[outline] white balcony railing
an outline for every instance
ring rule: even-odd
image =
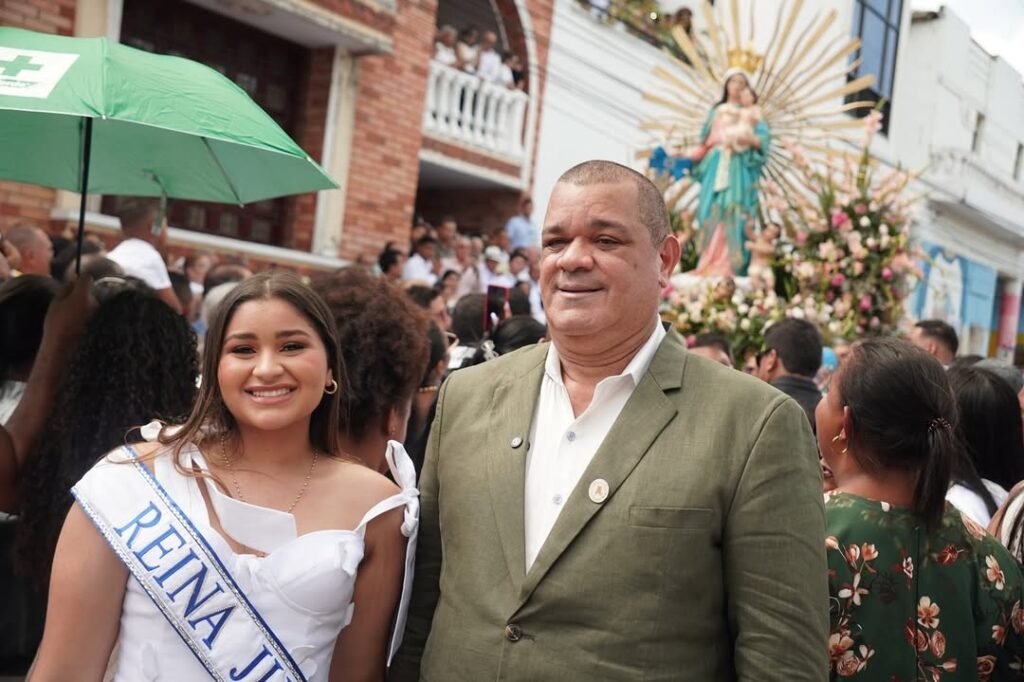
[[[507,158],[511,161],[521,162],[524,155],[524,118],[528,97],[527,93],[484,82],[477,76],[431,61],[429,65],[429,78],[423,124],[424,131],[438,138],[469,146]]]

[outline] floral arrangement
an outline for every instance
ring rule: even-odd
[[[827,341],[892,334],[903,319],[904,303],[920,273],[915,264],[918,255],[909,238],[912,199],[906,189],[916,175],[902,171],[879,172],[869,153],[870,143],[880,126],[881,112],[874,111],[866,117],[864,144],[856,158],[845,157],[815,168],[797,146],[788,146],[795,181],[784,185],[766,178],[761,184],[762,225],[769,221],[781,227],[773,258],[774,288],[753,286],[725,299],[715,293],[714,282],[702,287],[689,286],[669,293],[665,318],[687,337],[714,330],[726,336],[739,356],[749,347],[760,347],[763,330],[772,321],[786,317],[804,318],[818,325]],[[688,233],[689,229],[684,218],[673,222]]]

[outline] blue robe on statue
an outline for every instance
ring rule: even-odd
[[[727,151],[719,144],[709,150],[701,161],[692,168],[691,173],[694,180],[700,183],[699,199],[696,219],[698,246],[703,254],[710,243],[717,225],[721,222],[728,250],[729,263],[734,274],[745,275],[750,256],[745,246],[747,224],[757,216],[758,183],[770,149],[771,135],[768,126],[761,119],[753,130],[760,143],[760,148],[752,147],[742,152]],[[712,130],[714,119],[721,107],[734,106],[729,104],[720,104],[712,109],[702,130],[701,139],[706,141]],[[719,167],[724,158],[728,164],[727,173],[719,174]]]

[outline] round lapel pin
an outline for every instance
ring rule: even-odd
[[[599,504],[604,502],[607,498],[609,494],[609,485],[606,480],[599,478],[591,482],[588,491],[589,497],[592,502]]]

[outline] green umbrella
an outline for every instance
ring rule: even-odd
[[[72,38],[11,28],[0,28],[0,178],[81,192],[80,232],[84,223],[85,194],[94,193],[157,196],[240,204],[304,192],[333,188],[337,185],[244,91],[215,70],[188,59],[145,52],[102,38]]]

